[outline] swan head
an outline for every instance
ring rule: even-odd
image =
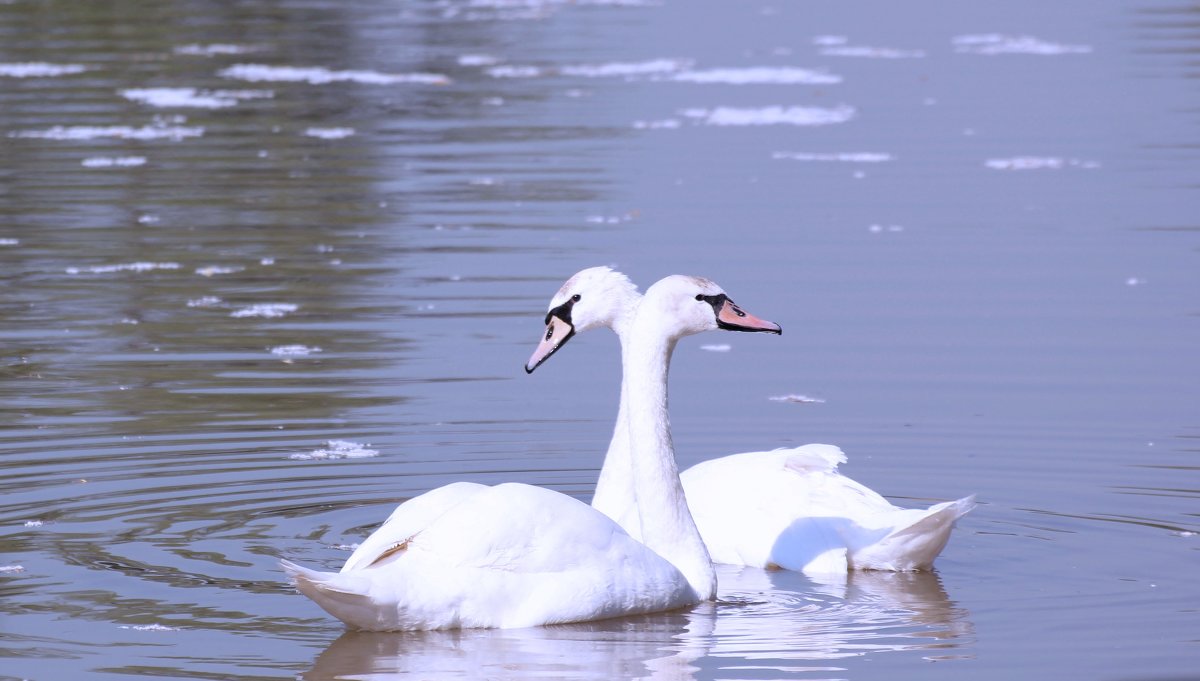
[[[526,373],[531,373],[576,334],[601,326],[612,328],[629,318],[641,297],[636,287],[627,276],[608,267],[590,267],[580,271],[567,280],[551,300],[545,319],[546,329],[537,348],[525,366]]]
[[[676,338],[718,329],[747,332],[783,333],[779,325],[746,312],[732,301],[723,289],[712,281],[703,278],[683,275],[672,275],[659,280],[646,291],[639,310],[639,314],[643,311],[659,322],[668,324]]]

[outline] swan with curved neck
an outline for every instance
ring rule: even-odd
[[[974,507],[974,496],[935,505],[926,510],[897,508],[873,490],[837,472],[837,465],[846,461],[843,452],[833,445],[812,444],[794,448],[736,454],[702,462],[682,472],[681,480],[691,512],[713,561],[760,567],[780,567],[821,574],[856,569],[927,570],[944,547],[957,519]],[[620,338],[625,369],[616,426],[591,505],[621,524],[634,538],[642,536],[637,514],[641,499],[632,484],[628,428],[633,424],[635,391],[629,386],[631,323],[644,301],[626,276],[605,267],[584,269],[567,281],[551,301],[544,340],[525,367],[530,373],[576,334],[598,327],[611,327]],[[604,306],[588,307],[586,300],[604,300]]]
[[[677,472],[667,416],[667,373],[671,353],[680,337],[726,326],[725,293],[709,281],[672,276],[649,289],[629,320],[627,349],[631,412],[636,412],[623,436],[629,464],[629,481],[639,502],[635,517],[641,539],[634,539],[608,516],[571,497],[531,485],[508,483],[492,487],[466,482],[443,486],[405,502],[358,547],[338,573],[319,572],[285,561],[281,563],[300,591],[352,628],[378,631],[486,627],[519,627],[585,621],[679,608],[716,597],[716,575],[691,515]],[[739,331],[779,331],[777,326],[742,313]]]

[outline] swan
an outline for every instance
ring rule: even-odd
[[[513,628],[585,621],[670,610],[715,599],[717,576],[687,506],[674,457],[667,415],[667,373],[671,352],[681,337],[721,327],[747,331],[778,330],[773,324],[745,314],[737,325],[722,320],[724,292],[709,281],[675,276],[650,287],[630,320],[626,377],[622,380],[632,390],[628,406],[635,414],[622,434],[629,461],[629,482],[640,503],[635,514],[640,539],[634,539],[609,516],[569,496],[535,486],[510,482],[490,487],[464,481],[440,487],[403,503],[347,560],[340,572],[321,572],[284,560],[280,563],[298,590],[353,629],[382,631],[469,628]]]
[[[718,563],[797,570],[814,576],[859,569],[909,571],[929,569],[946,544],[957,520],[975,506],[974,495],[922,509],[907,509],[893,505],[875,491],[839,473],[838,466],[846,462],[845,454],[834,445],[810,444],[798,447],[736,454],[701,462],[682,472],[681,480],[689,507],[711,558]],[[624,275],[606,267],[586,268],[570,278],[552,299],[546,318],[547,332],[525,368],[530,373],[575,335],[597,327],[610,327],[620,338],[624,363],[630,352],[631,325],[643,300],[635,285]],[[631,484],[628,425],[634,394],[627,382],[631,373],[626,366],[614,433],[599,478],[591,506],[611,517],[636,538],[641,536],[637,512],[641,499]]]

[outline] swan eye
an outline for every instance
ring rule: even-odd
[[[695,296],[695,300],[699,301],[703,301],[705,299],[704,298],[703,294],[698,294]]]
[[[580,294],[576,294],[572,296],[571,300],[575,302],[577,302],[581,300],[581,296]]]

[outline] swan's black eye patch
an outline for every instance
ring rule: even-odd
[[[571,299],[573,302],[577,302],[581,300],[581,295],[579,294],[574,294]]]

